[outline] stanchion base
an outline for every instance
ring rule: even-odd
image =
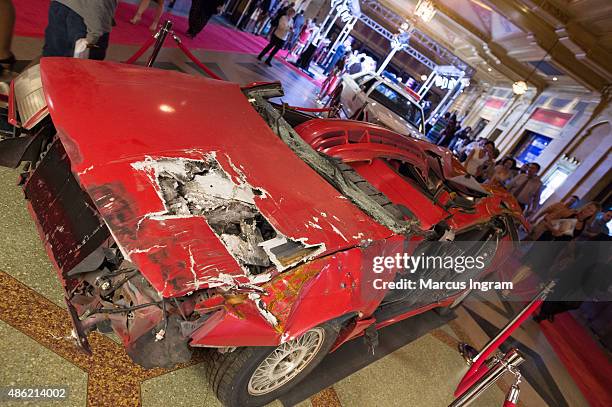
[[[459,343],[458,346],[458,350],[461,355],[464,359],[468,366],[471,366],[475,357],[478,355],[478,351],[473,347],[470,345],[466,343]]]

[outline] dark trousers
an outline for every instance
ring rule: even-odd
[[[267,53],[271,50],[271,52],[267,58],[266,62],[270,63],[275,54],[284,46],[285,40],[279,38],[274,35],[272,35],[269,43],[261,52],[258,56],[258,59],[262,59],[265,55]]]
[[[208,13],[205,9],[206,0],[192,0],[191,9],[190,7],[188,22],[189,20],[189,27],[187,32],[193,36],[195,36],[201,32],[208,22],[212,16],[212,14]]]
[[[71,9],[64,5],[55,1],[51,1],[49,9],[48,24],[45,33],[45,42],[43,48],[43,57],[54,56],[73,57],[75,44],[78,39],[85,38],[87,34],[87,28],[82,17]],[[98,41],[95,47],[90,48],[89,59],[102,60],[105,58],[109,42],[109,33],[105,33]]]

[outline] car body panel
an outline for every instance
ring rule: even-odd
[[[469,208],[453,206],[453,193],[445,189],[436,197],[401,176],[392,165],[394,159],[409,164],[424,177],[451,179],[465,176],[465,171],[448,150],[370,123],[342,120],[313,119],[291,127],[270,104],[234,84],[155,69],[67,58],[41,59],[41,80],[50,115],[40,123],[48,125],[52,145],[25,176],[26,199],[46,248],[62,279],[79,344],[86,343],[85,335],[105,320],[121,338],[130,354],[145,359],[151,347],[179,345],[232,348],[239,346],[275,346],[327,321],[340,325],[347,323],[334,346],[359,335],[369,326],[381,327],[453,300],[426,293],[400,313],[376,319],[387,291],[374,289],[373,280],[392,281],[398,276],[392,267],[379,274],[373,272],[373,257],[410,253],[426,239],[440,239],[436,227],[457,232],[474,227],[489,228],[494,217],[521,217],[518,205],[507,192],[487,187]],[[296,261],[276,262],[260,274],[250,272],[211,221],[209,212],[175,207],[186,196],[184,178],[193,175],[202,181],[196,184],[204,207],[211,198],[249,204],[278,235],[305,249]],[[393,229],[392,222],[386,227],[358,207],[349,187],[358,188],[356,182],[365,183],[381,201],[374,201],[384,214],[388,204],[403,205],[411,212],[409,227]],[[90,246],[113,252],[98,263],[73,274],[93,253]],[[163,366],[184,362],[157,354],[150,360]],[[329,166],[318,167],[304,158],[307,153]],[[101,234],[89,234],[78,225],[80,218],[89,221],[87,229]],[[179,319],[180,335],[165,330]],[[70,200],[80,200],[83,207],[71,211]],[[336,177],[345,181],[344,187],[333,187]],[[69,179],[72,195],[62,193]],[[268,95],[283,91],[269,86]]]
[[[178,73],[108,63],[51,58],[41,60],[42,80],[51,115],[80,183],[92,197],[107,225],[126,257],[138,265],[154,287],[165,296],[179,296],[199,288],[223,283],[214,277],[226,274],[243,282],[248,278],[211,230],[202,216],[164,216],[167,210],[160,196],[154,173],[156,159],[204,160],[212,156],[235,185],[246,185],[264,192],[253,198],[259,211],[284,236],[310,244],[324,246],[323,254],[355,246],[365,239],[376,240],[390,236],[392,232],[375,222],[341,195],[328,183],[295,155],[272,131],[247,101],[237,84],[204,79]],[[130,119],[123,122],[108,119],[128,114]],[[156,91],[151,91],[150,83],[165,83]],[[91,100],[96,100],[95,108],[89,107]],[[220,101],[210,105],[209,100]]]

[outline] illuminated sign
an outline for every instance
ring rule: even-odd
[[[331,0],[331,6],[336,12],[339,16],[342,21],[346,23],[350,21],[353,17],[349,0]]]
[[[435,85],[442,89],[446,89],[451,90],[455,88],[458,83],[460,83],[460,89],[470,86],[470,82],[469,78],[455,78],[438,75],[436,75],[435,80]]]

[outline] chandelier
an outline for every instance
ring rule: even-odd
[[[419,0],[415,8],[414,13],[417,16],[424,22],[426,23],[432,20],[435,15],[437,10],[431,0]]]
[[[517,81],[513,83],[512,87],[513,93],[517,95],[521,95],[525,94],[528,88],[527,84],[526,82],[521,80],[522,81]]]

